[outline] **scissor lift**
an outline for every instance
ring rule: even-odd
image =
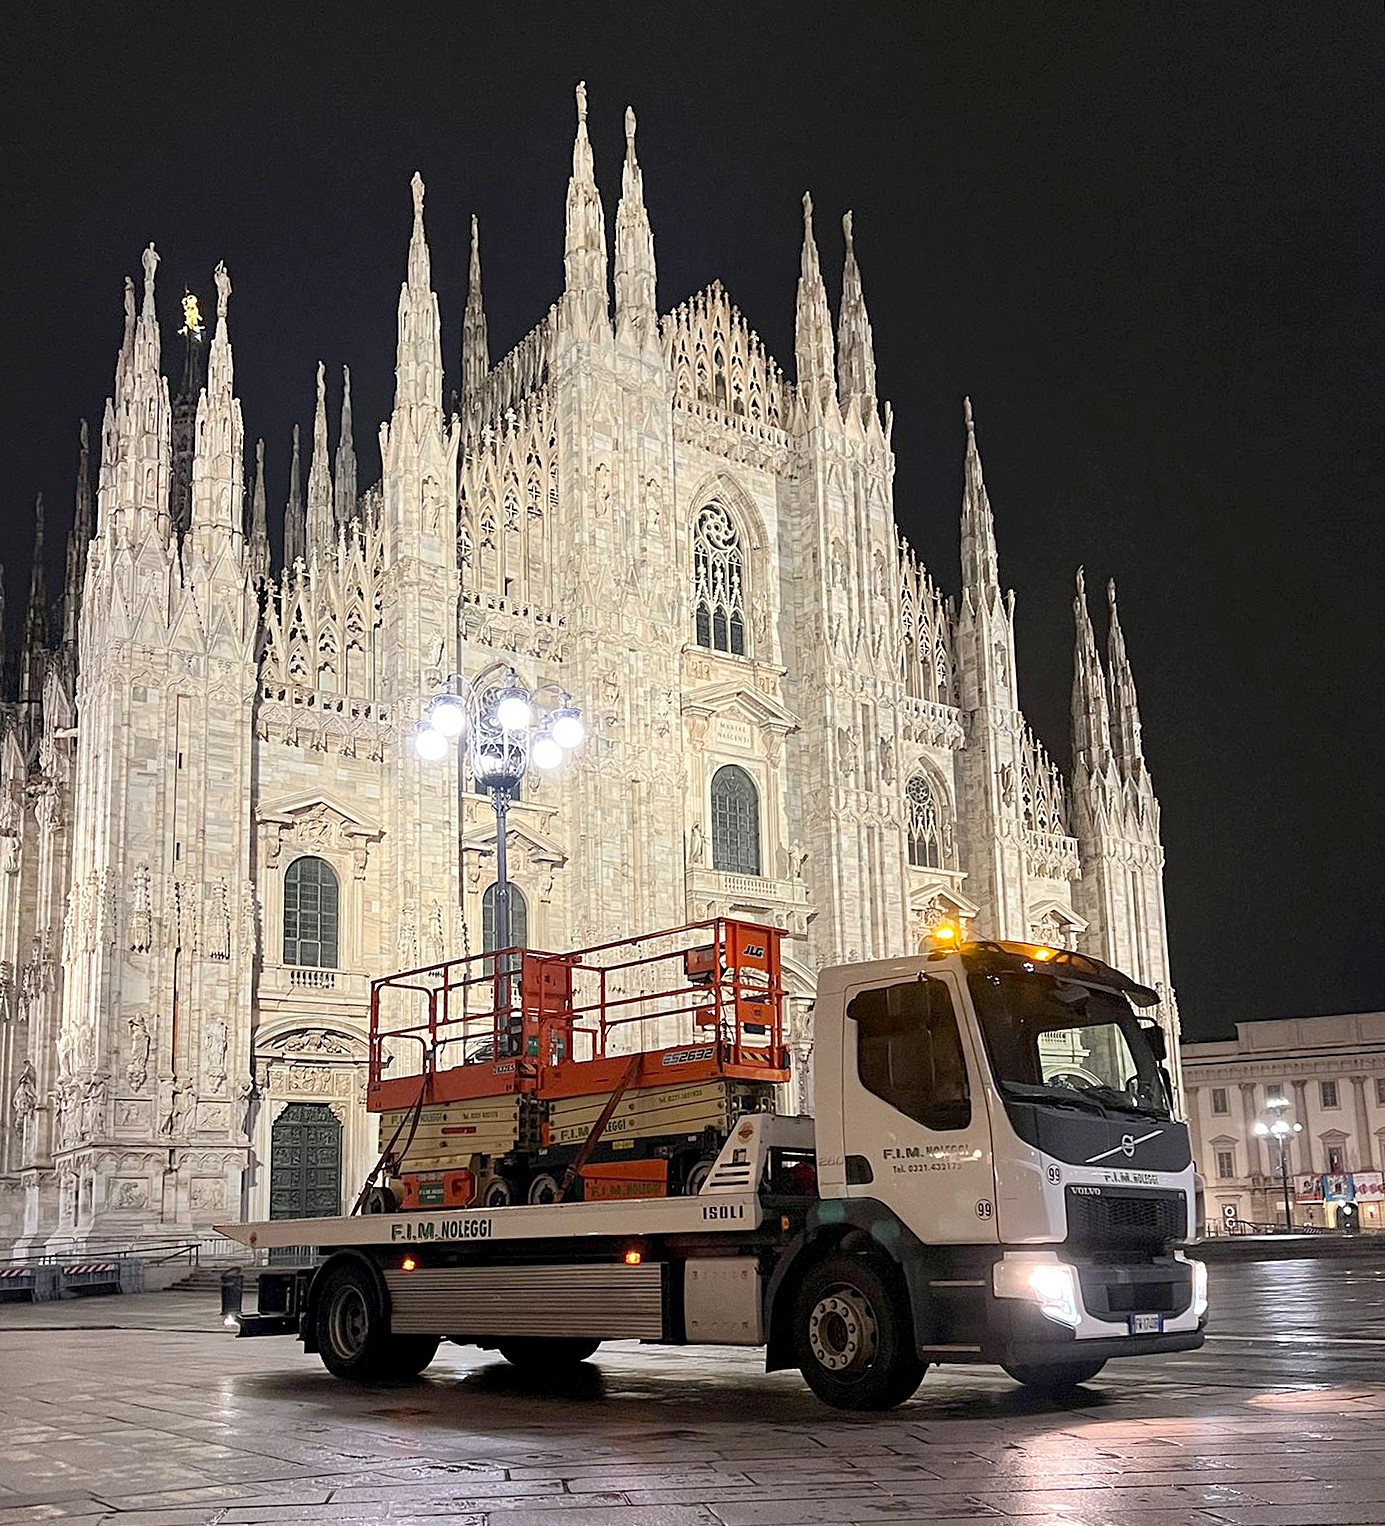
[[[367,1106],[381,1115],[382,1156],[387,1174],[401,1183],[403,1206],[461,1206],[478,1198],[493,1206],[517,1199],[541,1203],[572,1195],[576,1177],[587,1195],[657,1195],[691,1185],[697,1163],[714,1155],[734,1120],[746,1111],[773,1111],[774,1089],[790,1077],[782,1020],[781,930],[730,919],[717,919],[561,954],[515,948],[407,971],[373,981]]]

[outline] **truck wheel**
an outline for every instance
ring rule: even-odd
[[[509,1181],[497,1175],[487,1182],[481,1193],[479,1206],[490,1209],[500,1208],[511,1205],[516,1198]]]
[[[538,1374],[546,1371],[557,1372],[585,1361],[595,1353],[601,1343],[597,1340],[573,1338],[514,1338],[498,1343],[498,1349],[507,1362],[527,1372]]]
[[[418,1335],[392,1336],[376,1287],[363,1269],[345,1265],[328,1274],[326,1283],[316,1301],[315,1335],[323,1363],[334,1376],[366,1382],[399,1380],[419,1375],[434,1358],[439,1337]]]
[[[927,1365],[914,1350],[912,1323],[902,1297],[893,1291],[876,1265],[858,1258],[836,1253],[808,1271],[798,1297],[795,1318],[795,1341],[800,1371],[817,1396],[833,1407],[855,1410],[885,1410],[903,1403],[917,1390]]]
[[[1093,1378],[1103,1369],[1105,1362],[1100,1359],[1053,1364],[1003,1364],[1003,1370],[1017,1382],[1039,1394],[1054,1396],[1062,1395]]]
[[[559,1200],[561,1188],[558,1181],[552,1174],[543,1173],[533,1178],[527,1192],[527,1203],[536,1206],[546,1206],[555,1203]]]
[[[685,1180],[684,1195],[698,1195],[711,1173],[715,1162],[703,1159],[694,1164],[688,1172]]]

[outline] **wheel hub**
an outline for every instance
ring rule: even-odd
[[[870,1303],[856,1289],[840,1286],[824,1294],[813,1307],[808,1324],[809,1345],[816,1359],[824,1369],[836,1373],[857,1370],[869,1366],[876,1356],[878,1345],[878,1326]]]
[[[364,1298],[359,1289],[348,1286],[339,1289],[332,1303],[330,1319],[330,1328],[333,1345],[343,1358],[354,1358],[364,1347],[368,1332],[369,1320]]]

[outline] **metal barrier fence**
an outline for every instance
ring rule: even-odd
[[[1209,1239],[1272,1235],[1314,1235],[1318,1236],[1340,1234],[1340,1230],[1318,1225],[1295,1224],[1287,1232],[1282,1222],[1259,1222],[1244,1220],[1208,1219],[1204,1226],[1203,1238]]]
[[[166,1286],[149,1269],[186,1268],[189,1275],[205,1264],[216,1266],[264,1264],[265,1256],[217,1234],[193,1238],[79,1237],[51,1238],[29,1249],[0,1252],[0,1303],[24,1300],[39,1302],[92,1294],[144,1291],[151,1281],[158,1287]]]

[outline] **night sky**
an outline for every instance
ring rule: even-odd
[[[802,190],[814,193],[820,251],[835,307],[841,264],[840,212],[852,207],[883,395],[894,402],[898,521],[946,589],[956,592],[963,393],[972,395],[1006,585],[1016,588],[1021,697],[1029,719],[1066,766],[1074,568],[1084,563],[1103,623],[1105,578],[1116,576],[1163,820],[1173,973],[1188,1034],[1225,1032],[1237,1019],[1385,1008],[1382,789],[1382,278],[1385,21],[1379,3],[987,6],[968,4],[331,7],[34,7],[9,15],[0,161],[6,365],[0,375],[4,561],[13,640],[28,587],[33,494],[50,503],[49,575],[58,578],[71,508],[78,417],[98,428],[120,337],[122,279],[156,241],[166,370],[179,370],[178,300],[186,283],[211,307],[213,264],[224,257],[235,283],[229,318],[248,439],[266,436],[271,518],[284,504],[291,423],[310,433],[315,361],[327,361],[335,410],[342,361],[351,364],[361,483],[379,476],[375,426],[391,406],[395,311],[410,225],[409,175],[421,170],[450,389],[457,381],[469,214],[478,214],[493,359],[537,323],[559,291],[576,80],[588,81],[597,176],[613,231],[626,104],[634,104],[664,311],[718,276],[790,373]]]

